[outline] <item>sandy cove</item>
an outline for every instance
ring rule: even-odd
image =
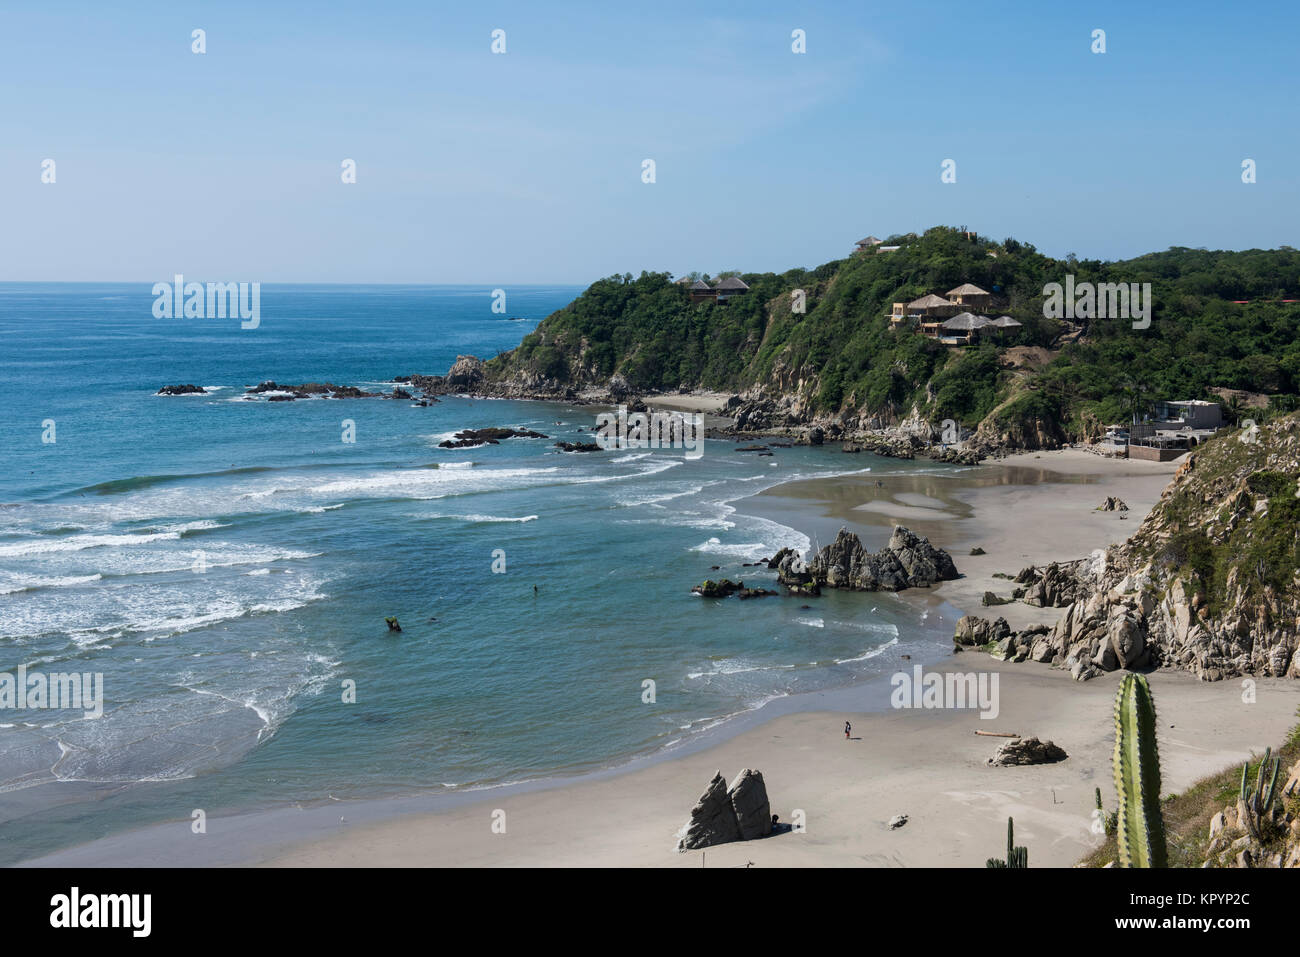
[[[407,799],[276,809],[210,821],[221,842],[190,843],[188,821],[123,833],[28,863],[43,865],[265,864],[275,866],[778,866],[982,866],[988,857],[1004,853],[1006,816],[1015,817],[1017,842],[1029,848],[1030,867],[1071,866],[1101,839],[1090,831],[1096,786],[1113,809],[1111,710],[1117,674],[1075,684],[1067,673],[1034,663],[1008,664],[974,651],[945,658],[936,668],[997,675],[999,714],[989,721],[975,711],[892,709],[889,677],[803,697],[803,710],[769,717],[760,711],[736,720],[737,731],[669,757],[587,777],[485,792],[433,810]],[[892,524],[906,524],[951,552],[964,578],[900,596],[946,618],[960,611],[1006,617],[1015,627],[1054,619],[1061,611],[1014,604],[983,610],[979,600],[986,589],[1007,595],[1010,584],[993,573],[1013,574],[1027,564],[1080,557],[1130,535],[1158,497],[1177,465],[1111,461],[1074,450],[1026,454],[976,468],[871,473],[790,483],[737,503],[743,510],[795,525],[826,542],[845,523],[873,549],[882,545]],[[1256,703],[1243,704],[1239,682],[1203,683],[1186,674],[1157,671],[1150,677],[1158,708],[1165,793],[1172,793],[1283,738],[1300,707],[1300,681],[1259,679]],[[675,836],[716,769],[730,780],[745,766],[763,771],[774,813],[787,823],[802,809],[807,831],[684,853],[674,852]],[[1055,740],[1069,759],[1047,766],[1000,768],[985,763],[1003,739],[974,734],[976,730],[1011,732]],[[1094,509],[1111,494],[1128,502],[1127,519]],[[907,825],[892,831],[886,823],[897,814],[909,815]],[[505,811],[505,834],[492,830],[496,810]],[[846,457],[846,467],[865,467],[872,460]],[[843,721],[853,722],[853,740],[844,740]]]
[[[1029,848],[1031,866],[1071,866],[1101,839],[1091,831],[1095,787],[1113,808],[1111,707],[1118,675],[1074,683],[1067,673],[1031,663],[1009,664],[972,652],[945,661],[944,669],[997,674],[1000,714],[990,721],[971,711],[890,709],[887,679],[827,694],[829,710],[778,716],[707,749],[604,779],[562,783],[546,790],[499,794],[446,812],[404,816],[282,850],[262,862],[275,865],[664,866],[976,866],[1005,849],[1005,817],[1015,816],[1018,842]],[[876,478],[869,475],[788,483],[744,503],[744,510],[789,521],[791,507],[819,512],[825,530],[843,524],[883,539],[888,525],[905,524],[951,551],[964,577],[927,591],[903,592],[904,597],[930,607],[946,601],[969,613],[1003,615],[1015,627],[1054,620],[1062,611],[1015,604],[984,610],[979,601],[985,590],[1006,594],[1010,583],[991,576],[1037,563],[1081,557],[1129,536],[1159,497],[1177,465],[1107,460],[1078,450],[1022,454],[971,470]],[[1237,682],[1203,683],[1185,674],[1157,672],[1150,676],[1159,712],[1164,789],[1168,794],[1281,739],[1296,720],[1300,684],[1281,679],[1258,681],[1257,702],[1245,705]],[[774,812],[787,822],[801,808],[807,831],[685,853],[673,852],[675,835],[715,769],[730,779],[745,766],[763,770]],[[985,763],[1002,739],[974,734],[976,730],[1012,732],[1055,740],[1070,757],[1049,767],[999,768]],[[1128,513],[1095,511],[1112,494],[1131,506]],[[506,834],[492,832],[492,813],[505,811]],[[908,814],[908,824],[893,831],[886,824],[895,814]],[[853,723],[853,740],[843,739],[843,721]]]

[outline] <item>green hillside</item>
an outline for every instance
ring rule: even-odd
[[[915,410],[932,421],[950,417],[972,427],[992,415],[997,422],[1052,420],[1068,438],[1127,419],[1156,399],[1219,398],[1208,390],[1222,387],[1269,395],[1270,411],[1296,409],[1300,392],[1300,305],[1269,300],[1300,299],[1300,253],[1290,248],[1221,253],[1180,247],[1119,262],[1049,258],[1013,238],[998,242],[943,226],[891,239],[898,251],[861,253],[808,270],[795,269],[779,275],[739,273],[751,290],[724,303],[692,303],[684,285],[665,273],[616,276],[595,282],[574,302],[544,320],[517,348],[488,362],[489,382],[529,381],[551,391],[604,386],[619,375],[633,392],[693,389],[797,395],[814,415],[898,420]],[[1024,326],[995,340],[952,349],[909,329],[891,330],[887,316],[892,303],[948,290],[969,281],[999,296],[994,314],[1008,314]],[[1067,321],[1043,318],[1044,284],[1064,281],[1068,273],[1078,282],[1151,283],[1154,308],[1150,328],[1137,329],[1121,318]],[[791,292],[806,291],[806,313],[791,311]]]

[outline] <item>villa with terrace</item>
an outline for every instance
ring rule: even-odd
[[[734,296],[748,294],[749,286],[742,280],[735,276],[725,278],[712,286],[704,280],[698,280],[690,284],[687,289],[692,304],[708,300],[724,303]]]
[[[969,310],[991,307],[995,295],[971,283],[964,283],[942,295],[930,294],[908,303],[894,302],[889,316],[891,328],[899,329],[907,325],[913,326],[924,335],[951,346],[969,345],[980,336],[1002,334],[1023,325],[1005,314],[994,318]]]

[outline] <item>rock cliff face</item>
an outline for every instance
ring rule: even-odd
[[[684,828],[679,839],[678,850],[693,850],[738,840],[750,840],[766,836],[772,832],[773,825],[768,797],[761,772],[751,769],[743,769],[728,788],[720,772],[717,772],[692,810],[690,820]]]
[[[896,591],[911,587],[928,587],[936,582],[958,578],[958,573],[948,553],[931,545],[927,540],[900,526],[895,528],[885,549],[875,554],[866,552],[857,536],[842,527],[833,543],[823,548],[814,559],[801,568],[796,556],[787,556],[782,562],[777,578],[784,584],[806,588],[810,582],[820,587],[870,591],[883,590]]]
[[[1260,427],[1257,433],[1232,432],[1211,440],[1193,452],[1131,539],[1109,550],[1048,638],[1052,660],[1084,677],[1101,671],[1156,665],[1188,669],[1208,681],[1242,675],[1300,677],[1300,502],[1296,479],[1300,476],[1300,416],[1297,412]]]

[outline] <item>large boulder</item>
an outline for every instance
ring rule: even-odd
[[[954,642],[959,645],[968,645],[981,646],[993,642],[1004,641],[1010,634],[1010,627],[1006,620],[1000,617],[993,621],[973,615],[967,615],[958,620],[954,635]]]
[[[748,768],[741,771],[728,788],[720,772],[716,773],[692,810],[690,820],[682,830],[677,850],[693,850],[738,840],[751,840],[769,835],[772,831],[770,804],[761,772]]]
[[[679,841],[678,850],[696,849],[737,840],[740,836],[739,823],[729,798],[726,783],[718,771],[692,810],[690,819]]]
[[[1067,757],[1066,752],[1051,741],[1042,742],[1036,737],[1012,739],[1001,745],[992,757],[988,759],[988,763],[997,766],[1013,766],[1052,763],[1063,760]]]
[[[736,815],[741,840],[750,840],[769,835],[772,830],[771,808],[761,772],[751,769],[743,769],[729,787],[729,796]]]

